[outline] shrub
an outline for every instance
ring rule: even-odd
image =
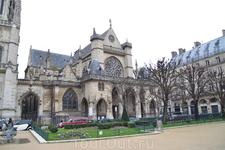
[[[128,122],[121,122],[121,126],[126,126],[127,127],[128,126]]]
[[[110,123],[100,123],[102,124],[98,124],[98,129],[109,129],[111,127]]]
[[[51,131],[51,128],[56,126],[52,125],[49,125],[48,128],[49,131]]]
[[[186,120],[186,123],[191,123],[191,120]]]
[[[155,128],[157,125],[157,121],[153,121],[152,124]]]
[[[64,125],[64,129],[71,129],[84,128],[89,127],[98,126],[98,123],[88,123],[86,124],[70,124]]]
[[[135,121],[135,124],[138,125],[149,125],[149,121]]]
[[[133,122],[128,122],[128,127],[130,128],[134,128],[135,127],[135,123]]]
[[[54,133],[58,132],[58,128],[54,126],[53,125],[50,129],[51,132]]]
[[[123,106],[123,111],[121,121],[130,121],[126,110],[125,106]]]

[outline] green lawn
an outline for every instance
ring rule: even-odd
[[[77,131],[86,133],[90,135],[91,136],[87,138],[93,138],[110,137],[117,136],[128,135],[139,134],[146,133],[150,133],[148,132],[141,131],[144,129],[137,129],[137,130],[134,128],[127,128],[129,129],[125,129],[117,130],[119,129],[114,130],[110,129],[103,129],[99,130],[101,129],[93,130],[79,130],[63,129],[59,129],[57,133],[52,133],[48,130],[45,131],[49,133],[49,136],[48,141],[63,140],[75,139],[76,138],[71,138],[59,139],[58,136],[60,134],[64,134],[68,133],[69,135],[69,132]]]
[[[85,130],[80,130],[62,129],[58,129],[58,132],[56,133],[52,133],[48,130],[46,130],[44,131],[49,133],[48,137],[48,141],[62,140],[77,139],[79,138],[69,137],[67,138],[66,136],[62,139],[59,138],[59,135],[65,135],[65,134],[70,135],[71,133],[79,131],[79,135],[81,133],[85,135],[90,135],[86,137],[83,138],[92,138],[109,137],[118,136],[129,135],[147,133],[149,133],[149,131],[144,132],[145,130],[151,128],[152,130],[152,127],[148,126],[140,126],[135,129],[136,128],[118,129],[103,129],[89,130],[91,129]],[[188,122],[190,123],[184,122],[174,122],[163,125],[163,128],[179,126],[190,125],[198,124],[203,123],[212,122],[223,121],[223,119],[211,119],[213,120],[208,120],[192,121]]]

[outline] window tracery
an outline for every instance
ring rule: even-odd
[[[66,91],[63,97],[63,110],[76,110],[77,108],[77,96],[75,92],[71,89],[70,89]]]
[[[106,60],[105,65],[105,69],[106,75],[115,76],[119,77],[120,75],[121,77],[122,71],[122,66],[120,62],[117,58],[113,57],[110,57]]]

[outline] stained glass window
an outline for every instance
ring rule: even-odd
[[[118,77],[122,75],[122,66],[120,62],[117,58],[113,57],[110,57],[106,60],[105,65],[105,71],[107,75],[114,76],[118,76]]]
[[[63,97],[63,110],[73,110],[77,109],[77,96],[75,92],[71,89],[70,89],[66,91]]]

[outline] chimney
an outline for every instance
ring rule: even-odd
[[[183,54],[185,51],[185,49],[179,48],[178,51],[179,51],[179,55]]]
[[[200,44],[201,46],[201,43],[197,41],[195,43],[194,41],[194,46],[195,48],[199,46]]]
[[[225,36],[225,29],[223,29],[222,32],[223,36]]]
[[[172,58],[174,58],[177,54],[177,52],[176,51],[172,51],[171,54],[172,54]]]

